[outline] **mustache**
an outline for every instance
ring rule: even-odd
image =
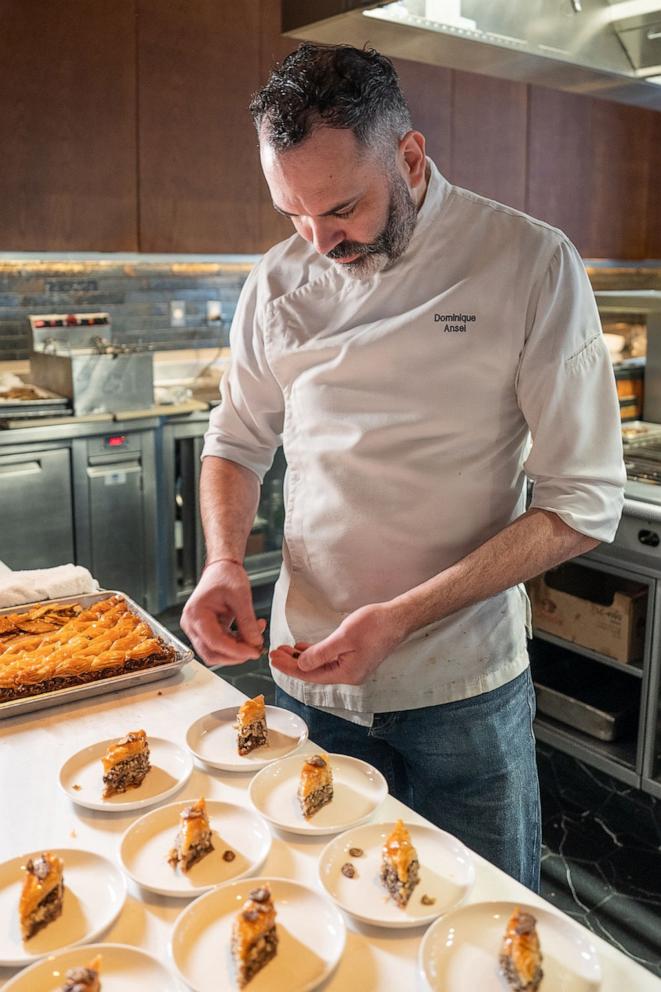
[[[326,257],[334,260],[372,254],[381,251],[381,247],[378,242],[370,244],[348,242],[344,241],[326,254]]]

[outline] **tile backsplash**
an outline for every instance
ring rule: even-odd
[[[0,361],[28,358],[30,347],[28,314],[106,311],[111,315],[114,340],[129,344],[143,343],[157,350],[204,348],[227,346],[230,326],[241,288],[256,260],[256,256],[173,256],[107,255],[90,257],[4,254],[0,259]],[[184,305],[183,323],[175,327],[172,314],[181,308],[170,306],[175,301]],[[219,303],[221,319],[214,319]]]

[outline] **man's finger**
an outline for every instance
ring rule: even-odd
[[[341,657],[354,655],[356,651],[342,644],[342,638],[331,635],[325,640],[301,652],[298,659],[298,665],[301,671],[309,672],[314,671],[336,661]]]
[[[218,664],[239,663],[251,658],[259,657],[260,652],[256,646],[247,644],[239,638],[232,636],[215,615],[211,613],[206,613],[198,616],[197,621],[189,625],[189,634],[197,649],[208,664]],[[210,658],[219,659],[211,662]]]
[[[260,627],[251,606],[241,610],[237,610],[237,614],[235,620],[241,641],[258,649],[260,654],[263,648],[263,628]]]
[[[347,679],[343,680],[342,666],[340,662],[329,663],[326,667],[307,672],[299,670],[297,662],[291,655],[277,648],[270,656],[271,662],[274,668],[286,675],[317,684],[353,684]]]

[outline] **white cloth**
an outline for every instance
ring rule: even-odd
[[[45,569],[12,571],[0,561],[0,608],[7,608],[38,601],[92,593],[99,589],[98,583],[86,568],[72,564],[67,564]]]
[[[578,253],[562,232],[507,207],[450,185],[431,164],[429,185],[408,250],[391,268],[363,281],[354,280],[297,235],[270,250],[246,280],[231,332],[232,364],[223,384],[223,402],[211,415],[203,455],[229,458],[263,477],[282,438],[287,463],[283,565],[274,596],[271,630],[272,644],[322,640],[357,606],[389,600],[440,572],[496,534],[524,511],[526,475],[534,481],[533,506],[552,510],[577,531],[606,542],[613,539],[621,513],[625,475],[614,377],[590,284]],[[528,664],[526,645],[527,597],[519,585],[411,634],[362,686],[319,686],[274,672],[275,681],[289,693],[311,705],[366,714],[435,705],[493,690],[518,675]]]

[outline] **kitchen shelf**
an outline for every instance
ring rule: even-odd
[[[534,724],[535,737],[540,741],[549,744],[566,753],[632,786],[639,788],[641,783],[640,775],[635,771],[636,751],[636,735],[619,741],[607,742],[598,740],[569,727],[544,715],[536,717]]]
[[[642,678],[643,672],[640,663],[625,664],[600,653],[549,633],[533,628],[533,636],[538,639],[552,644],[606,665],[623,672],[633,675],[638,678]]]

